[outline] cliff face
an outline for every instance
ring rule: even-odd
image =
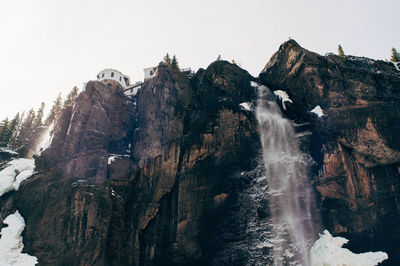
[[[54,129],[54,135],[51,146],[36,158],[36,173],[22,184],[18,192],[10,192],[0,197],[0,221],[17,208],[25,219],[26,227],[23,235],[26,252],[37,257],[41,265],[251,265],[251,256],[267,257],[271,247],[260,248],[257,254],[250,250],[254,239],[267,236],[266,232],[249,232],[248,228],[251,218],[267,223],[269,215],[267,194],[254,199],[251,183],[263,174],[262,164],[257,161],[260,156],[260,141],[254,112],[239,105],[245,102],[254,109],[257,93],[250,83],[256,80],[241,68],[225,61],[213,62],[206,70],[201,69],[193,76],[188,76],[160,64],[156,76],[144,84],[134,98],[125,97],[116,82],[89,82],[74,104],[63,109]],[[321,56],[303,49],[294,40],[283,44],[260,74],[259,81],[274,90],[280,89],[288,93],[293,103],[287,103],[283,113],[296,123],[296,129],[301,137],[301,148],[314,158],[312,181],[319,198],[324,227],[334,235],[341,234],[350,240],[350,249],[355,252],[382,250],[389,253],[389,264],[400,264],[400,204],[400,73],[389,63],[356,57]],[[319,117],[309,111],[319,104],[326,115]]]
[[[19,209],[27,224],[24,234],[25,251],[36,256],[42,265],[162,265],[209,264],[213,260],[215,243],[220,242],[218,232],[218,222],[223,216],[223,207],[232,197],[229,176],[249,168],[251,161],[258,149],[257,123],[252,112],[240,108],[239,103],[254,100],[256,93],[250,82],[253,78],[245,71],[227,62],[219,61],[200,71],[192,79],[161,64],[158,69],[158,75],[143,86],[133,100],[122,95],[115,83],[88,82],[85,91],[79,95],[74,106],[63,109],[54,131],[54,136],[51,146],[36,158],[38,173],[24,183],[19,192],[11,195],[15,198],[9,206]]]
[[[341,234],[350,239],[350,247],[353,251],[384,250],[389,253],[389,264],[395,265],[400,263],[399,253],[400,191],[400,74],[391,63],[363,58],[351,57],[343,58],[335,55],[321,56],[302,48],[294,41],[288,41],[281,46],[278,52],[274,54],[260,75],[261,81],[272,89],[286,90],[293,102],[287,109],[286,114],[300,124],[303,123],[303,129],[312,131],[312,136],[303,140],[303,148],[310,152],[316,162],[314,180],[321,202],[321,210],[325,227],[335,234]],[[324,115],[320,118],[310,112],[317,104],[322,107]]]

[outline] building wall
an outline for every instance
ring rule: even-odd
[[[133,96],[137,94],[137,92],[141,87],[142,86],[138,86],[129,90],[127,90],[123,93],[127,96]]]
[[[151,78],[154,76],[156,71],[157,67],[152,67],[148,68],[145,68],[144,71],[144,80]]]
[[[128,87],[129,85],[129,77],[116,70],[110,69],[104,69],[106,70],[102,70],[97,76],[99,82],[100,81],[108,79],[113,80],[117,82],[124,88]],[[125,78],[127,79],[128,83],[127,85]],[[113,77],[112,75],[113,73]]]

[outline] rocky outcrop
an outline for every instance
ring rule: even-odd
[[[256,121],[253,113],[242,108],[239,103],[255,100],[255,89],[249,84],[253,78],[248,73],[237,66],[224,61],[218,61],[191,77],[160,64],[157,76],[144,84],[134,98],[126,98],[115,82],[90,82],[76,100],[75,105],[64,108],[54,130],[54,135],[51,146],[36,158],[36,174],[23,183],[18,193],[10,195],[9,210],[18,209],[26,221],[24,236],[25,251],[37,257],[41,265],[204,265],[211,264],[215,256],[216,243],[220,243],[220,224],[224,216],[224,206],[235,199],[230,181],[237,173],[249,168],[259,146]]]
[[[54,136],[50,148],[44,151],[40,159],[52,167],[63,173],[71,179],[81,179],[98,184],[104,183],[108,177],[108,159],[112,154],[116,154],[122,157],[129,157],[130,151],[129,145],[135,124],[135,106],[133,102],[127,100],[115,83],[111,81],[107,84],[100,82],[96,82],[92,81],[87,83],[85,91],[79,95],[74,106],[67,106],[63,111],[54,129]]]
[[[317,163],[314,179],[316,189],[319,193],[324,223],[325,227],[334,234],[341,234],[350,239],[350,248],[357,252],[376,250],[385,250],[390,254],[387,264],[396,265],[400,264],[399,251],[400,235],[396,233],[400,230],[399,224],[400,218],[399,198],[400,184],[400,110],[400,73],[391,63],[350,56],[344,57],[333,55],[321,56],[299,46],[295,41],[291,40],[281,45],[279,51],[275,53],[260,75],[261,81],[274,90],[280,89],[286,91],[293,102],[287,109],[286,114],[300,124],[300,130],[312,130],[312,136],[303,140],[304,149],[310,152]],[[317,104],[322,107],[324,115],[320,118],[310,112]]]
[[[24,252],[37,257],[41,265],[252,265],[251,255],[265,260],[272,248],[267,245],[251,250],[250,244],[261,235],[268,238],[268,232],[249,232],[249,216],[264,223],[269,222],[268,196],[254,199],[251,183],[264,175],[263,166],[257,161],[260,156],[260,144],[256,118],[252,110],[256,103],[256,92],[250,81],[257,80],[236,65],[223,61],[218,61],[192,75],[186,75],[163,64],[159,65],[155,77],[145,82],[133,98],[126,97],[116,81],[89,82],[73,104],[64,108],[54,128],[52,145],[36,158],[36,174],[22,183],[18,192],[11,192],[0,197],[0,221],[17,209],[25,219]],[[313,182],[319,198],[324,227],[335,235],[342,235],[350,240],[350,249],[354,252],[381,250],[389,253],[388,264],[399,265],[400,221],[400,117],[400,74],[391,63],[356,57],[321,56],[306,50],[292,40],[283,44],[261,73],[258,80],[272,89],[286,91],[293,103],[285,102],[284,114],[293,121],[301,139],[301,148],[314,158]],[[319,117],[310,111],[319,104],[325,116]]]

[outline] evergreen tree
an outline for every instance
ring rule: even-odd
[[[390,60],[390,61],[395,63],[400,62],[400,55],[395,48],[393,48],[391,49],[392,53]]]
[[[52,122],[56,120],[61,110],[62,106],[62,100],[61,93],[60,93],[57,98],[53,105],[47,118],[46,119],[45,124],[46,126],[50,126]]]
[[[171,64],[171,59],[168,53],[167,53],[163,60],[163,62],[167,64],[169,67]]]
[[[34,131],[35,121],[36,115],[34,109],[30,109],[28,113],[21,126],[20,133],[21,137],[25,137],[26,139],[31,133],[33,129]]]
[[[7,144],[7,146],[11,148],[16,140],[17,137],[19,133],[20,116],[18,112],[11,121],[10,124],[9,130],[6,138]]]
[[[38,110],[36,116],[34,123],[34,127],[39,127],[43,125],[43,120],[42,122],[44,109],[45,107],[45,103],[43,102],[42,101],[41,105]]]
[[[342,57],[345,57],[345,53],[344,53],[343,49],[339,43],[338,48],[338,55]]]
[[[30,109],[25,119],[24,119],[19,132],[17,139],[17,148],[16,146],[17,151],[19,151],[22,156],[26,155],[28,143],[31,141],[35,131],[34,128],[35,117],[36,117],[34,109]]]
[[[179,70],[179,65],[177,60],[176,55],[174,55],[171,62],[171,68],[174,70]]]
[[[10,127],[10,123],[8,119],[9,118],[5,118],[0,124],[0,146],[3,147],[7,146],[7,137]]]
[[[69,93],[66,98],[63,104],[63,107],[70,106],[74,105],[77,95],[78,97],[79,88],[75,86]]]

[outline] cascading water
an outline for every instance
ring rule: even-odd
[[[268,233],[258,238],[257,243],[253,243],[252,251],[255,255],[262,247],[268,247],[272,249],[269,260],[275,265],[310,265],[309,249],[316,238],[316,232],[319,228],[315,228],[316,213],[315,202],[308,175],[308,171],[311,159],[300,151],[298,138],[291,122],[283,117],[274,97],[266,86],[257,86],[259,95],[256,111],[256,115],[259,125],[261,138],[264,175],[258,177],[251,189],[255,197],[265,195],[269,203],[269,210],[270,218],[266,221],[255,220],[250,223],[250,231],[259,232],[267,228]],[[259,264],[260,259],[256,259],[255,264]]]

